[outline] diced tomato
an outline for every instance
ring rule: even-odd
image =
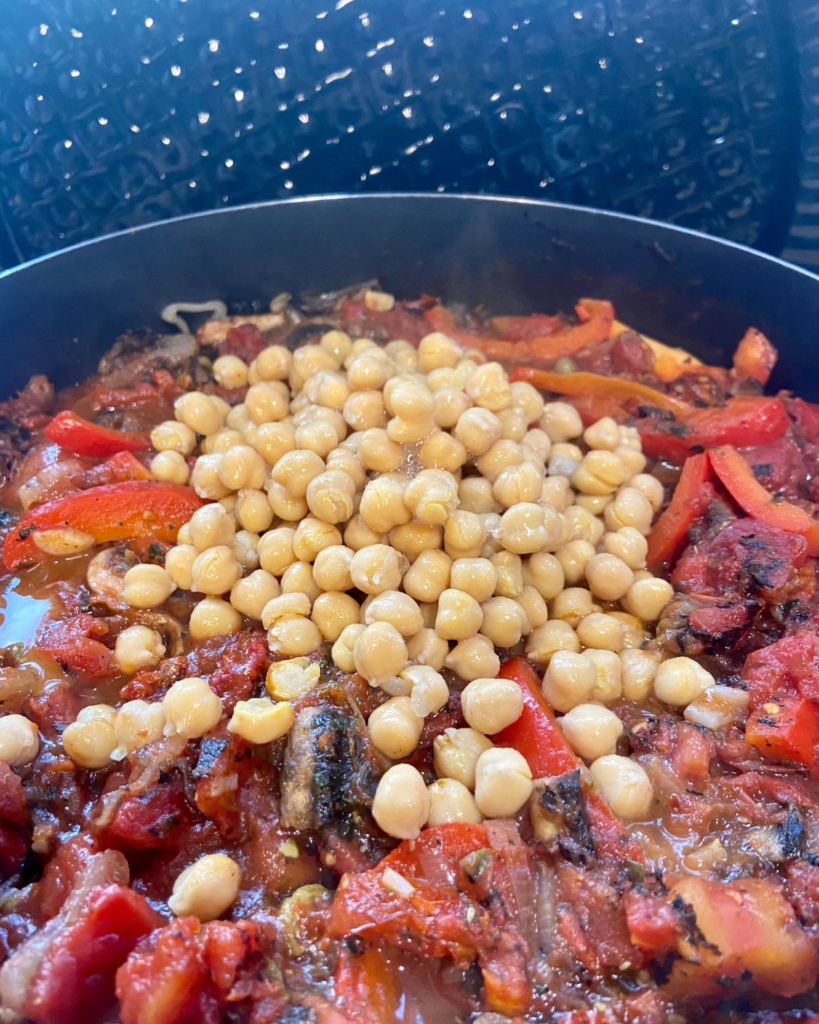
[[[819,638],[809,633],[784,637],[778,641],[750,654],[746,660],[742,672],[742,678],[746,682],[751,707],[755,709],[768,700],[786,696],[800,696],[819,705]]]
[[[249,365],[269,343],[255,324],[241,324],[228,329],[224,347],[225,351],[237,356]]]
[[[146,451],[152,447],[147,437],[141,434],[110,429],[91,422],[70,411],[62,411],[46,427],[44,433],[49,440],[78,455],[105,458],[121,452]]]
[[[681,463],[693,452],[720,445],[731,445],[735,447],[749,447],[771,443],[783,436],[791,424],[783,402],[778,398],[745,396],[729,399],[723,407],[692,408],[674,423],[646,417],[636,423],[641,436],[644,453],[649,456],[668,459]]]
[[[342,948],[339,956],[335,977],[335,998],[336,1006],[352,1024],[391,1024],[398,1019],[399,998],[393,966],[380,950],[368,946],[364,951],[354,955]]]
[[[745,731],[745,741],[758,749],[762,755],[776,761],[794,762],[806,766],[813,775],[819,774],[819,707],[811,702],[799,697],[783,696],[765,701],[750,714]]]
[[[725,606],[701,608],[691,611],[688,617],[688,622],[693,630],[715,638],[723,636],[731,631],[743,628],[747,625],[750,617],[750,611],[745,605],[739,604]]]
[[[637,967],[643,959],[631,941],[622,897],[613,884],[607,871],[596,869],[581,869],[565,863],[558,866],[556,892],[558,930],[570,947],[574,954],[587,970],[597,972],[606,968],[616,968],[626,960]]]
[[[340,314],[343,321],[361,327],[381,328],[389,338],[406,340],[415,345],[427,334],[431,332],[425,318],[411,311],[415,308],[413,304],[396,303],[392,310],[382,312],[369,309],[364,302],[353,298],[344,298],[340,305]]]
[[[819,925],[819,866],[802,859],[796,859],[785,865],[784,869],[786,880],[786,893],[801,923],[809,927]]]
[[[236,635],[235,641],[227,646],[226,650],[209,680],[210,687],[222,700],[225,711],[230,713],[239,700],[246,700],[250,695],[253,683],[257,681],[264,669],[268,656],[266,637],[262,631],[247,630]]]
[[[0,819],[21,825],[26,825],[29,821],[29,811],[25,789],[20,778],[6,762],[0,762]]]
[[[683,933],[678,915],[667,901],[660,897],[648,895],[632,890],[625,894],[624,903],[628,928],[631,940],[636,946],[648,952],[656,959],[676,947],[678,940]]]
[[[147,788],[138,794],[126,796],[118,805],[112,820],[100,837],[102,845],[139,850],[170,848],[178,848],[183,844],[191,822],[191,814],[185,796],[183,786],[177,775],[173,775],[167,782],[161,782]]]
[[[151,383],[141,381],[132,387],[106,388],[98,383],[95,388],[92,400],[92,406],[96,412],[103,409],[124,409],[150,405],[168,404],[185,392],[167,369],[156,369],[151,372]]]
[[[163,923],[144,897],[119,885],[109,885],[90,890],[80,920],[66,928],[53,939],[39,967],[26,997],[25,1014],[38,1024],[84,1024],[99,1017],[111,1003],[114,995],[114,975],[141,938]]]
[[[36,642],[36,648],[51,655],[61,662],[70,673],[94,680],[109,678],[121,672],[111,651],[96,637],[107,636],[109,629],[107,623],[86,612],[48,625]]]
[[[739,344],[733,358],[734,371],[739,379],[753,378],[765,386],[778,360],[778,352],[763,333],[754,328],[749,328]]]

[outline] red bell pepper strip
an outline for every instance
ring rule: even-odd
[[[762,385],[766,384],[776,364],[778,357],[778,352],[763,333],[754,328],[749,328],[739,344],[733,358],[733,367],[737,377],[741,379],[753,378],[759,381]]]
[[[115,430],[95,424],[67,410],[57,414],[46,427],[44,431],[46,438],[76,455],[105,458],[124,451],[143,451],[151,449],[150,441],[143,434]]]
[[[776,498],[757,481],[750,466],[734,447],[726,445],[711,450],[708,454],[715,472],[732,497],[748,515],[774,527],[804,536],[808,544],[808,554],[814,556],[819,555],[819,522],[800,506]]]
[[[531,338],[549,336],[561,330],[563,325],[560,317],[541,314],[534,314],[527,316],[505,316],[493,317],[490,322],[493,330],[500,338],[511,341],[518,341]]]
[[[518,366],[509,377],[511,381],[527,381],[536,387],[560,394],[582,397],[605,396],[623,402],[632,400],[642,405],[668,410],[678,416],[687,416],[692,408],[685,403],[640,383],[588,372],[561,373]]]
[[[89,471],[89,478],[96,484],[105,484],[121,482],[132,480],[154,480],[153,473],[129,451],[122,451],[111,457],[100,465]]]
[[[796,696],[782,696],[763,703],[752,712],[746,725],[745,740],[764,756],[776,761],[792,761],[807,766],[814,776],[819,774],[819,762],[817,758],[819,739],[819,706],[804,698]]]
[[[678,415],[678,423],[669,423],[648,418],[639,421],[636,426],[641,435],[643,451],[646,455],[681,462],[692,452],[727,443],[736,447],[752,447],[771,443],[782,437],[791,425],[784,403],[777,398],[745,396],[727,400],[726,406],[698,409],[690,408],[684,415]]]
[[[671,502],[654,525],[648,538],[647,565],[658,565],[671,562],[687,541],[689,528],[703,515],[714,496],[714,490],[709,482],[710,468],[708,455],[703,453],[686,459],[681,476],[674,491]]]
[[[515,681],[521,687],[524,704],[523,714],[517,721],[492,737],[495,745],[514,748],[526,758],[534,778],[555,777],[582,767],[583,763],[573,751],[558,724],[554,714],[542,695],[541,680],[530,663],[522,658],[515,658],[503,663],[498,677]],[[639,843],[627,835],[608,803],[596,790],[584,785],[585,804],[597,853],[601,858],[622,861],[628,860],[644,864],[645,858]]]
[[[74,493],[34,508],[22,518],[6,539],[3,550],[3,561],[10,571],[23,564],[44,561],[50,557],[36,546],[32,535],[37,531],[69,527],[92,535],[97,543],[149,536],[166,543],[175,542],[178,529],[191,518],[194,511],[205,503],[190,487],[152,481],[130,481],[97,487]]]

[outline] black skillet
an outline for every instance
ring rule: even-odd
[[[23,386],[33,373],[46,373],[60,385],[72,384],[94,371],[100,355],[128,328],[150,327],[167,332],[158,312],[169,302],[221,299],[230,305],[266,301],[282,291],[331,290],[374,278],[400,297],[415,297],[425,292],[470,306],[481,303],[494,313],[569,312],[578,296],[610,297],[621,320],[666,343],[683,346],[709,362],[726,363],[748,325],[762,329],[780,350],[780,362],[770,386],[791,388],[807,399],[819,400],[819,277],[769,256],[691,231],[621,215],[530,200],[454,195],[378,194],[303,198],[198,214],[100,238],[31,262],[0,275],[0,351],[2,355],[2,398]]]

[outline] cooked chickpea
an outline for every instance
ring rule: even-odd
[[[550,452],[547,470],[551,477],[559,477],[570,478],[580,464],[583,458],[583,453],[579,447],[570,443],[561,442],[553,445]]]
[[[331,654],[334,663],[345,672],[351,673],[356,671],[354,659],[354,651],[355,643],[367,627],[359,622],[346,627],[332,647]]]
[[[281,380],[286,380],[291,372],[293,361],[293,355],[287,348],[281,345],[271,345],[262,350],[255,361],[259,378],[264,381]]]
[[[596,449],[614,451],[621,443],[620,427],[611,417],[604,417],[587,427],[583,434],[584,440],[590,449]]]
[[[614,450],[614,454],[620,458],[624,467],[624,482],[628,483],[635,476],[641,473],[645,468],[647,463],[647,459],[640,451],[636,451],[629,447],[619,446]]]
[[[543,414],[545,405],[543,398],[536,388],[527,382],[519,381],[510,384],[513,406],[522,409],[526,416],[527,423],[533,423],[539,420]]]
[[[526,655],[536,666],[545,667],[556,652],[561,651],[580,652],[580,643],[574,630],[569,623],[561,620],[549,620],[542,626],[533,630],[527,639],[526,648]]]
[[[248,424],[252,424],[249,414],[243,401],[232,407],[227,414],[225,422],[227,428],[233,431],[242,431]]]
[[[468,682],[481,678],[492,678],[496,676],[500,666],[500,660],[490,639],[483,635],[478,635],[459,642],[447,655],[444,666],[452,671],[461,679]]]
[[[448,642],[439,637],[433,628],[424,627],[413,636],[407,640],[408,659],[415,664],[429,666],[439,672],[443,669],[449,650]]]
[[[223,506],[217,503],[210,503],[196,510],[188,523],[191,544],[200,552],[212,547],[223,545],[232,546],[235,539],[235,527],[231,518]]]
[[[541,497],[543,486],[543,477],[542,470],[532,463],[524,462],[517,466],[511,466],[501,472],[493,483],[493,493],[498,502],[506,509],[520,503],[531,503],[538,502]]]
[[[574,407],[564,402],[553,402],[545,404],[543,414],[540,419],[539,426],[547,435],[552,443],[562,443],[578,437],[583,433],[583,426],[580,416]]]
[[[173,592],[177,588],[174,582],[163,567],[152,564],[138,564],[129,569],[124,576],[122,594],[123,599],[132,607],[141,608],[152,608],[162,604]]]
[[[303,498],[293,497],[284,486],[270,479],[266,486],[268,500],[275,516],[287,522],[296,522],[308,514],[307,501]]]
[[[346,526],[344,533],[344,544],[355,553],[365,547],[385,543],[388,539],[388,535],[373,530],[365,524],[360,515],[355,515]]]
[[[486,408],[469,408],[463,412],[453,430],[453,434],[465,447],[471,455],[478,456],[485,454],[501,436],[502,426],[497,416]]]
[[[564,512],[574,501],[575,497],[568,479],[561,476],[554,476],[543,479],[543,488],[540,499],[541,503],[547,502],[559,513]]]
[[[582,619],[576,627],[578,639],[584,647],[618,652],[624,647],[625,625],[612,615],[593,611]]]
[[[389,376],[389,371],[382,361],[374,355],[370,355],[368,350],[366,354],[358,355],[349,365],[347,371],[348,385],[352,391],[360,391],[379,390],[384,386]]]
[[[622,461],[613,453],[603,450],[593,450],[584,456],[576,470],[572,473],[571,480],[574,487],[585,494],[600,496],[612,494],[623,481],[625,474]]]
[[[473,597],[461,591],[450,588],[443,591],[438,600],[438,607],[435,622],[435,629],[439,636],[447,640],[463,640],[476,634],[481,627],[484,616],[481,606]]]
[[[510,406],[496,414],[501,422],[502,429],[501,438],[512,442],[521,443],[527,431],[527,420],[525,412],[521,409],[513,406]]]
[[[445,552],[438,550],[427,550],[420,553],[404,576],[403,587],[407,594],[416,600],[427,603],[436,602],[450,584],[451,559]]]
[[[163,738],[166,722],[164,706],[162,702],[149,703],[143,700],[126,701],[117,712],[114,727],[117,746],[111,754],[112,759],[121,760],[131,753]]]
[[[443,532],[440,526],[412,521],[397,527],[390,531],[389,537],[390,545],[406,556],[411,564],[424,551],[440,549],[443,544]]]
[[[341,411],[350,395],[350,390],[346,380],[341,374],[328,370],[324,370],[312,376],[305,382],[303,391],[308,400],[315,405]]]
[[[306,595],[312,605],[321,592],[314,580],[311,563],[304,561],[297,561],[287,568],[283,574],[280,581],[282,594],[288,594],[293,593]]]
[[[451,573],[451,586],[455,589],[468,594],[481,604],[489,599],[494,594],[498,579],[498,568],[487,558],[459,558],[452,562]]]
[[[523,563],[519,555],[509,551],[500,550],[492,554],[489,560],[496,570],[497,574],[497,580],[494,592],[496,596],[512,598],[517,598],[523,591]]]
[[[614,555],[603,553],[591,557],[585,567],[585,576],[591,591],[598,598],[605,601],[615,601],[624,596],[633,582],[633,573],[626,563]]]
[[[515,815],[530,797],[533,787],[531,770],[526,760],[517,750],[493,747],[480,755],[476,766],[475,799],[478,810],[488,818],[510,817]]]
[[[213,364],[212,369],[215,380],[221,385],[229,389],[244,387],[248,381],[248,365],[240,358],[231,354],[217,357]]]
[[[471,406],[471,401],[461,389],[446,385],[435,390],[433,396],[433,418],[436,425],[442,429],[449,429],[455,427],[461,417]],[[460,443],[464,443],[462,439],[458,439]]]
[[[270,695],[278,701],[290,701],[295,700],[313,690],[318,684],[320,680],[320,667],[317,662],[312,661],[305,657],[299,657],[286,660],[273,662],[268,669],[266,677],[266,687]]]
[[[394,626],[405,639],[417,633],[423,626],[423,622],[420,609],[415,600],[408,595],[397,590],[388,590],[374,597],[368,603],[364,616],[365,624],[369,625],[375,622],[386,622]]]
[[[277,621],[294,616],[306,616],[310,614],[311,608],[311,599],[303,592],[293,592],[289,593],[283,593],[269,601],[262,611],[262,623],[267,630]]]
[[[551,606],[551,618],[567,621],[575,630],[584,617],[599,609],[593,602],[590,592],[584,588],[578,587],[570,587],[560,592],[553,600]]]
[[[20,767],[32,762],[39,752],[39,738],[37,725],[21,714],[7,714],[0,718],[0,761],[14,767]]]
[[[523,710],[523,698],[520,686],[512,680],[493,678],[477,678],[468,683],[461,695],[461,705],[464,716],[470,727],[485,735],[492,735],[499,732],[519,719]]]
[[[537,457],[537,461],[545,465],[550,453],[552,443],[547,434],[539,428],[532,428],[527,431],[521,442],[521,446],[526,448],[530,452],[534,453]]]
[[[279,701],[275,703],[265,696],[237,702],[227,729],[250,743],[259,745],[273,742],[285,735],[294,724],[294,713],[292,705],[286,701]]]
[[[176,421],[165,421],[153,428],[150,436],[152,445],[157,452],[173,451],[183,456],[191,455],[196,445],[196,432],[184,423]]]
[[[102,769],[110,763],[111,756],[117,745],[115,730],[116,709],[106,704],[97,704],[82,709],[73,723],[69,724],[62,733],[62,744],[67,754],[81,767],[92,770]]]
[[[271,470],[271,479],[284,488],[294,498],[305,498],[308,487],[311,481],[325,470],[325,464],[323,459],[313,451],[299,449],[282,455]]]
[[[340,433],[338,426],[323,415],[322,417],[309,418],[309,421],[296,426],[296,441],[297,449],[308,451],[325,459],[336,447],[346,431],[346,425],[342,424],[342,429]]]
[[[563,514],[565,544],[573,540],[584,540],[596,546],[603,536],[605,528],[601,520],[579,505],[570,505]]]
[[[386,431],[379,428],[371,428],[364,431],[359,451],[359,458],[364,469],[376,471],[380,473],[397,471],[403,464],[405,459],[405,453],[403,447],[395,441],[391,440]]]
[[[490,599],[481,605],[482,613],[482,621],[480,627],[480,633],[489,639],[497,648],[508,648],[514,646],[521,639],[524,627],[527,623],[525,613],[519,604],[514,599],[498,596]]]
[[[176,419],[187,426],[198,434],[207,435],[215,433],[223,423],[223,418],[218,408],[209,396],[200,392],[194,391],[181,395],[174,403],[174,411]]]
[[[296,559],[294,548],[295,529],[286,527],[281,527],[267,532],[259,539],[258,554],[262,569],[275,576],[280,576]]]
[[[430,666],[418,665],[410,665],[400,674],[400,678],[411,687],[410,700],[412,710],[417,716],[424,718],[437,712],[446,705],[449,698],[449,690],[445,681],[439,672]]]
[[[597,759],[591,764],[590,771],[595,783],[606,798],[615,814],[625,821],[633,821],[645,819],[649,814],[654,801],[653,786],[647,774],[641,765],[627,757],[614,754],[609,754]]]
[[[346,591],[352,589],[353,585],[351,573],[351,566],[355,551],[343,545],[332,545],[323,549],[316,555],[313,567],[313,578],[317,586],[324,591]]]
[[[238,864],[225,853],[205,854],[182,872],[174,882],[172,895],[168,898],[168,907],[176,917],[194,916],[203,922],[217,919],[229,909],[238,897],[241,885],[241,870]]]
[[[189,626],[190,636],[196,640],[216,636],[236,634],[241,627],[241,615],[226,601],[214,596],[208,596],[196,605],[190,615]]]
[[[165,568],[169,576],[176,586],[184,590],[190,590],[192,582],[192,566],[199,553],[192,544],[178,544],[166,553]]]
[[[234,446],[224,453],[218,469],[219,478],[226,488],[236,491],[245,488],[260,489],[265,485],[266,471],[265,462],[255,449],[246,444]]]
[[[507,551],[519,554],[532,554],[552,545],[557,546],[561,535],[562,525],[558,513],[549,507],[530,503],[521,503],[512,506],[502,515],[495,536]]]
[[[444,430],[435,430],[424,438],[419,451],[419,460],[424,469],[444,470],[451,473],[457,472],[467,460],[468,454],[462,443]]]
[[[524,454],[521,446],[510,440],[502,439],[493,444],[487,452],[476,460],[476,465],[480,473],[489,481],[494,482],[502,471],[510,467],[522,464],[524,460]]]
[[[664,490],[662,485],[659,480],[649,474],[639,473],[630,479],[630,487],[634,488],[642,492],[649,501],[652,507],[654,513],[658,512],[662,507],[664,499]]]
[[[373,685],[379,685],[391,677],[400,675],[409,659],[406,644],[398,629],[386,622],[376,622],[367,626],[357,638],[353,651],[354,662],[356,671]]]
[[[162,701],[166,720],[165,732],[167,735],[176,734],[188,739],[200,737],[215,727],[221,718],[222,710],[221,701],[204,679],[190,676],[173,684]]]
[[[663,662],[657,668],[654,680],[654,693],[658,699],[673,706],[682,707],[687,706],[703,694],[706,689],[715,685],[714,677],[693,659],[686,657],[676,657]]]
[[[597,680],[591,696],[591,701],[599,703],[608,703],[620,698],[622,691],[622,674],[621,663],[619,655],[612,651],[600,649],[587,649],[582,653],[595,664],[597,671]]]
[[[573,751],[589,762],[601,757],[615,753],[617,742],[623,733],[623,725],[619,718],[611,711],[598,704],[578,704],[558,721]]]
[[[586,567],[596,554],[595,548],[590,542],[582,540],[573,540],[560,547],[554,554],[561,566],[565,582],[571,586],[575,586],[586,579]]]
[[[296,450],[296,432],[292,424],[283,422],[262,424],[257,428],[254,440],[254,447],[268,466],[274,466],[286,453]]]
[[[201,451],[206,454],[223,453],[227,451],[235,445],[240,445],[245,443],[243,432],[226,427],[222,427],[216,433],[204,438],[201,444]]]
[[[555,555],[543,552],[534,554],[522,564],[522,579],[525,585],[533,585],[545,600],[551,600],[564,588],[565,576],[561,562]]]
[[[271,652],[292,657],[302,656],[310,653],[315,650],[321,645],[322,637],[317,625],[310,619],[297,614],[277,618],[268,629],[268,642]]]
[[[123,630],[117,637],[115,644],[115,658],[121,671],[127,674],[131,674],[143,668],[151,667],[159,662],[165,653],[165,647],[159,633],[155,630],[143,625],[134,625]]]
[[[527,585],[523,589],[520,595],[515,600],[522,610],[524,615],[523,635],[527,636],[535,629],[545,624],[549,617],[548,608],[544,599],[534,587]]]
[[[160,451],[151,461],[150,469],[155,479],[181,485],[188,483],[190,471],[184,456],[173,450]]]
[[[349,356],[352,350],[352,341],[349,335],[342,331],[338,330],[331,330],[323,334],[319,342],[320,347],[330,354],[340,365]]]
[[[324,640],[334,643],[338,639],[345,628],[359,621],[360,608],[356,600],[346,593],[333,591],[321,593],[313,603],[311,617],[317,626]]]
[[[496,413],[510,406],[512,401],[512,394],[507,374],[498,362],[490,362],[477,367],[466,380],[464,389],[469,398],[479,407],[484,408]]]
[[[343,415],[346,423],[355,431],[366,431],[370,429],[384,427],[386,420],[386,413],[381,392],[377,391],[358,391],[352,393],[346,400],[343,407]]]
[[[230,603],[236,610],[250,618],[261,621],[263,607],[271,600],[280,595],[279,583],[272,574],[263,569],[257,569],[243,579],[239,579],[232,587],[230,595]]]
[[[217,501],[225,497],[230,493],[230,489],[223,484],[219,476],[219,469],[224,456],[223,452],[206,455],[201,455],[197,458],[190,477],[190,485],[200,497]]]
[[[595,664],[584,655],[567,650],[558,650],[552,656],[543,679],[543,694],[550,705],[558,711],[567,712],[590,699],[597,681],[597,669]]]
[[[454,779],[442,778],[431,784],[428,788],[430,800],[430,813],[427,823],[428,827],[454,822],[480,823],[484,818],[478,810],[472,793],[460,782]]]
[[[242,567],[235,558],[233,548],[221,544],[201,552],[194,561],[191,572],[191,590],[195,592],[219,596],[229,591],[242,576]]]
[[[613,611],[608,613],[611,618],[619,620],[623,626],[623,647],[641,648],[650,637],[650,633],[639,618],[628,612],[618,611]]]
[[[250,488],[245,488],[238,491],[236,504],[234,508],[234,514],[239,525],[243,528],[257,534],[263,533],[271,526],[273,515],[267,496],[263,491]]]
[[[443,526],[457,509],[458,503],[458,490],[457,483],[450,473],[435,469],[426,469],[419,472],[407,486],[403,496],[407,507],[421,523]],[[364,514],[362,499],[362,515]]]
[[[374,544],[365,546],[355,553],[350,562],[350,574],[354,586],[369,595],[379,594],[387,590],[397,590],[401,584],[404,562],[399,552],[384,544]]]
[[[394,476],[380,476],[367,484],[362,494],[358,513],[367,526],[378,533],[387,533],[395,527],[409,522],[412,514],[405,500],[406,483],[403,478],[399,479]]]
[[[648,545],[645,537],[637,530],[632,527],[626,527],[607,533],[602,540],[606,552],[619,558],[631,569],[635,571],[645,568]]]
[[[486,529],[478,514],[462,509],[457,509],[444,525],[444,548],[451,558],[474,558],[479,556],[486,540]]]
[[[452,339],[440,332],[433,332],[423,337],[419,343],[418,350],[419,370],[424,373],[428,373],[442,367],[455,367],[462,354],[462,348]]]
[[[315,477],[308,486],[306,496],[309,509],[316,518],[331,524],[346,522],[352,515],[356,488],[353,479],[346,473],[339,470],[329,470]]]
[[[320,552],[328,547],[340,545],[342,540],[339,530],[333,525],[312,517],[306,517],[300,521],[293,536],[293,550],[297,560],[313,562]]]
[[[422,776],[419,771],[407,763],[391,766],[379,782],[373,802],[372,813],[379,827],[387,834],[400,839],[416,839],[430,815],[430,798]]]
[[[621,664],[622,694],[625,699],[631,701],[643,701],[651,694],[658,666],[661,661],[661,653],[654,651],[649,651],[633,648],[628,648],[621,651],[619,655]]]
[[[632,527],[645,536],[650,532],[653,515],[653,510],[649,499],[638,489],[631,487],[624,487],[617,494],[612,502],[606,506],[604,517],[607,528],[613,531],[626,527]]]
[[[636,580],[629,589],[623,600],[623,606],[636,617],[644,622],[654,622],[659,619],[664,609],[673,595],[673,588],[671,584],[659,578],[651,578]]]

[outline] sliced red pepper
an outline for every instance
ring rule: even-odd
[[[523,658],[514,658],[504,663],[499,672],[499,677],[515,681],[521,687],[524,703],[523,713],[517,721],[492,737],[497,746],[512,747],[525,757],[534,778],[555,777],[582,767],[583,763],[573,751],[558,724],[554,714],[542,695],[541,680],[531,664]],[[602,859],[628,860],[643,864],[646,858],[638,842],[628,836],[606,800],[594,789],[584,786],[584,797],[596,851]]]
[[[776,498],[757,481],[750,466],[736,449],[729,444],[709,451],[709,458],[716,474],[734,499],[747,514],[771,526],[804,536],[808,544],[808,555],[819,555],[819,523],[802,507]]]
[[[113,456],[100,465],[88,471],[90,481],[96,484],[108,484],[133,480],[154,480],[153,473],[129,451],[122,451]]]
[[[3,550],[3,561],[10,571],[23,564],[48,560],[49,556],[37,547],[32,536],[34,532],[67,527],[90,534],[97,543],[149,536],[166,543],[174,543],[178,530],[204,502],[190,487],[152,481],[131,481],[97,487],[72,494],[34,508],[22,518],[6,539]]]
[[[500,338],[511,341],[517,341],[530,338],[548,336],[561,330],[563,326],[562,317],[540,314],[534,314],[527,316],[505,316],[493,317],[490,322],[493,330]]]
[[[733,366],[738,379],[757,379],[763,386],[767,383],[778,359],[778,352],[763,333],[754,328],[749,328],[739,344],[733,358]]]
[[[688,540],[688,529],[703,515],[714,496],[714,490],[709,482],[710,468],[708,455],[703,453],[686,459],[680,479],[674,491],[671,502],[654,525],[648,538],[647,564],[654,565],[671,562]]]
[[[605,375],[586,372],[561,373],[518,366],[509,377],[511,381],[527,381],[536,387],[556,393],[586,398],[593,396],[608,397],[622,402],[633,401],[639,404],[667,410],[681,416],[687,416],[692,409],[686,403],[639,383]]]
[[[93,423],[70,411],[66,410],[57,414],[46,427],[44,433],[49,440],[79,456],[98,457],[105,458],[121,452],[145,451],[151,449],[150,440],[140,433],[120,431],[104,427]]]
[[[807,766],[814,776],[819,772],[819,763],[817,759],[817,745],[819,741],[819,706],[799,696],[781,696],[763,703],[753,711],[748,720],[745,732],[745,741],[758,749],[762,755],[776,761],[794,762]]]
[[[752,447],[774,442],[783,436],[791,424],[784,403],[779,398],[744,396],[728,400],[725,406],[699,409],[691,408],[674,423],[647,418],[639,421],[636,426],[641,435],[643,451],[648,456],[682,462],[689,454],[714,446],[728,444],[738,447]]]

